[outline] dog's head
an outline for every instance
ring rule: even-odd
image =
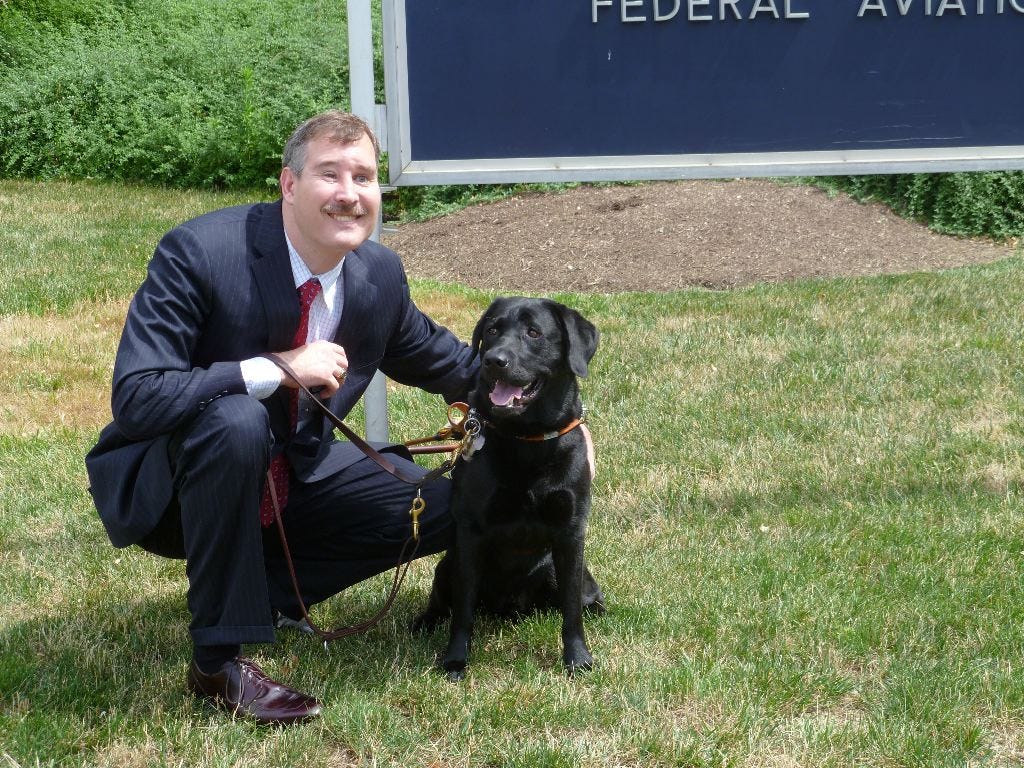
[[[514,297],[501,297],[494,300],[479,321],[473,333],[472,346],[481,358],[480,382],[476,391],[479,398],[485,397],[488,411],[503,416],[514,416],[523,413],[536,402],[545,398],[545,392],[563,397],[578,377],[587,377],[589,364],[597,349],[599,335],[595,326],[576,311],[552,300]]]

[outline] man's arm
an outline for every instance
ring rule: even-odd
[[[147,276],[131,302],[115,362],[112,397],[113,420],[125,435],[133,439],[148,439],[171,431],[196,415],[213,399],[226,394],[247,393],[238,361],[215,362],[206,367],[197,367],[193,358],[208,319],[214,294],[209,259],[202,242],[190,229],[179,227],[166,235],[159,244],[149,267]]]
[[[475,354],[469,346],[460,340],[446,328],[438,325],[418,309],[410,297],[407,282],[402,281],[402,310],[399,324],[388,345],[381,369],[388,376],[401,383],[416,386],[430,392],[442,395],[449,403],[466,397],[475,380],[478,364]]]

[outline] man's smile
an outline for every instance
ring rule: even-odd
[[[345,222],[355,221],[366,213],[366,211],[357,209],[352,211],[348,211],[329,207],[325,207],[322,212],[334,220]]]

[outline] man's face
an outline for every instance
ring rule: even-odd
[[[370,138],[364,135],[359,141],[344,144],[325,138],[317,138],[307,144],[305,165],[300,176],[287,167],[282,170],[280,181],[283,200],[283,212],[286,231],[294,246],[316,275],[335,266],[343,256],[363,243],[371,236],[377,223],[381,200],[375,152]]]

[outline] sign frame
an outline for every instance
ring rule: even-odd
[[[411,126],[406,15],[406,0],[382,0],[385,86],[387,98],[386,114],[390,183],[396,186],[499,183],[628,181],[749,177],[925,173],[963,171],[1024,170],[1024,145],[907,148],[725,153],[525,157],[418,160],[411,138]]]

